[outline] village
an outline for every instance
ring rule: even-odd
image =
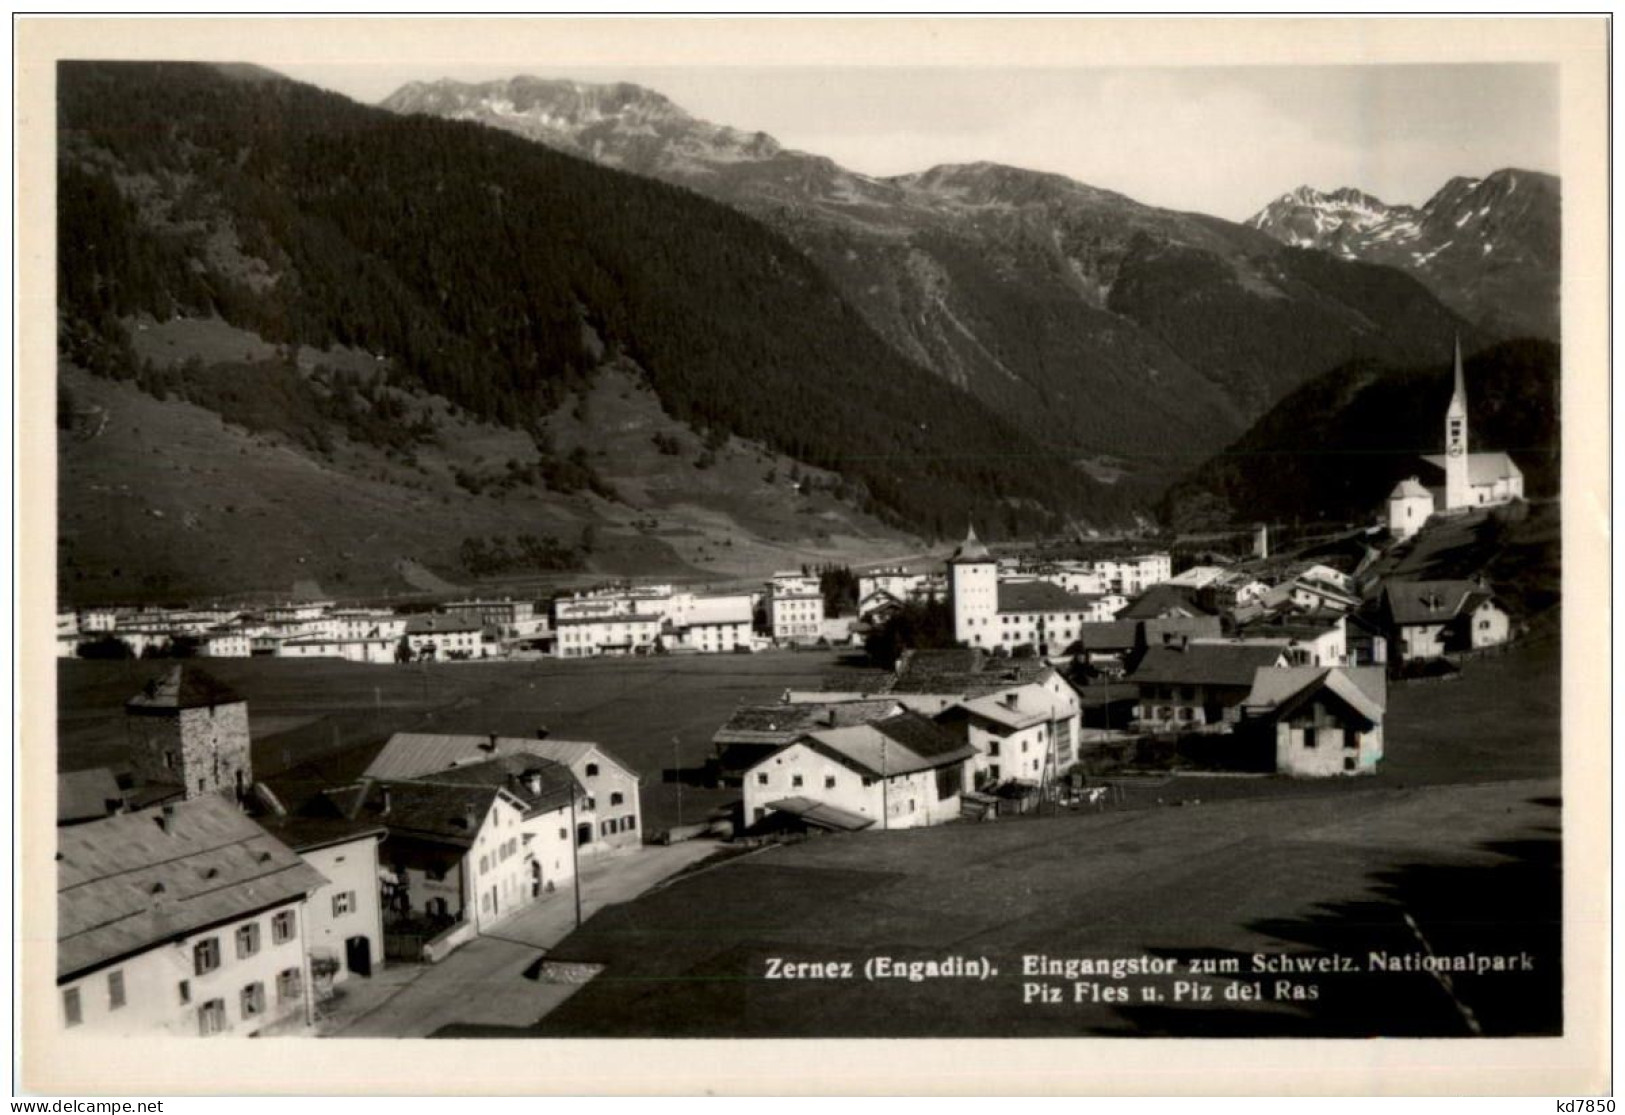
[[[72,609],[58,612],[59,657],[140,661],[148,680],[122,696],[127,764],[62,769],[58,787],[58,985],[62,1026],[105,1034],[416,1034],[433,1018],[461,1023],[484,1017],[466,989],[474,976],[523,963],[541,974],[505,993],[529,1022],[591,973],[544,962],[549,951],[607,903],[626,901],[723,856],[805,839],[880,841],[890,830],[1005,824],[1112,809],[1125,775],[1175,766],[1258,780],[1359,780],[1409,741],[1384,735],[1391,687],[1445,680],[1518,643],[1520,623],[1484,577],[1426,578],[1428,547],[1523,507],[1522,473],[1505,452],[1470,452],[1460,347],[1440,455],[1423,458],[1368,523],[1274,553],[1264,530],[1245,554],[1129,551],[1086,559],[994,551],[971,528],[946,562],[860,571],[855,612],[832,616],[816,572],[783,571],[754,591],[699,593],[668,584],[610,585],[540,600],[470,598],[412,612],[317,601],[254,608]],[[299,797],[257,775],[251,700],[212,673],[220,659],[330,659],[389,671],[457,662],[464,672],[534,662],[859,650],[898,619],[944,608],[952,639],[903,649],[889,668],[832,673],[821,683],[738,703],[715,724],[704,769],[650,768],[587,732],[506,734],[455,710],[426,730],[391,731],[353,778],[301,784]],[[676,790],[678,815],[651,825],[650,792]],[[681,812],[685,778],[703,806]]]

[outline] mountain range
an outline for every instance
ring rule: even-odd
[[[1288,245],[1321,250],[1342,258],[1391,266],[1415,276],[1441,300],[1490,335],[1560,338],[1559,283],[1561,268],[1560,184],[1551,174],[1503,168],[1481,179],[1454,177],[1421,206],[1391,205],[1360,191],[1348,188],[1323,193],[1305,185],[1274,200],[1246,223]]]
[[[478,122],[607,165],[682,185],[758,217],[798,246],[898,353],[963,387],[1054,448],[1106,477],[1126,476],[1153,492],[1241,434],[1270,405],[1310,377],[1356,358],[1412,364],[1436,355],[1457,330],[1470,347],[1503,334],[1495,326],[1463,319],[1403,271],[1289,246],[1267,231],[1197,214],[1160,209],[1060,176],[989,163],[943,166],[885,179],[847,170],[825,157],[786,149],[771,137],[697,119],[657,92],[627,84],[603,85],[522,77],[476,85],[445,80],[407,84],[381,102],[390,111]]]

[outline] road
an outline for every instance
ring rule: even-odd
[[[370,1037],[425,1037],[451,1024],[530,1026],[576,991],[588,973],[576,967],[551,980],[534,978],[546,953],[575,929],[573,896],[566,890],[503,921],[490,933],[472,940],[437,965],[401,964],[386,968],[369,979],[353,978],[341,986],[341,995],[324,1009],[316,1031],[321,1036]],[[648,846],[584,867],[582,897],[584,920],[606,906],[628,901],[718,849],[716,842],[697,840],[669,846]]]

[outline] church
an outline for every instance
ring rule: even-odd
[[[1401,481],[1388,498],[1389,531],[1402,540],[1415,534],[1432,514],[1506,504],[1523,498],[1523,473],[1505,452],[1470,452],[1467,399],[1459,336],[1454,349],[1454,391],[1445,415],[1445,454],[1424,456],[1421,461],[1443,474],[1443,485],[1424,487],[1418,476]]]

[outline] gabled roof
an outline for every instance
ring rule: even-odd
[[[176,710],[217,706],[239,702],[245,700],[231,688],[195,665],[179,665],[161,676],[150,679],[141,692],[126,701],[127,709]]]
[[[804,797],[797,796],[781,799],[767,803],[766,808],[794,816],[809,824],[833,831],[857,831],[874,825],[874,820],[859,814]]]
[[[1284,658],[1284,649],[1274,646],[1194,643],[1186,647],[1152,646],[1128,680],[1136,683],[1169,684],[1201,684],[1235,686],[1251,686],[1258,668],[1277,666]]]
[[[1432,500],[1432,494],[1422,485],[1417,477],[1409,477],[1396,485],[1389,497],[1390,501],[1415,498]]]
[[[302,898],[328,881],[290,849],[221,796],[207,795],[172,807],[114,816],[58,830],[57,881],[58,927],[57,974],[59,980],[185,936],[204,927],[241,918],[276,904]]]
[[[1019,729],[1035,724],[1070,715],[1074,710],[1047,689],[1035,684],[1028,684],[962,702],[960,706],[974,716],[1013,729]]]
[[[390,834],[464,847],[472,846],[495,801],[506,792],[499,786],[448,784],[428,781],[383,779],[325,791],[325,795],[347,819],[384,825]],[[509,798],[517,810],[521,803]]]
[[[1522,471],[1505,452],[1475,452],[1467,455],[1469,485],[1491,485],[1499,481],[1522,477]],[[1422,460],[1441,469],[1446,469],[1448,458],[1444,455],[1426,455]]]
[[[1213,614],[1210,610],[1197,604],[1195,598],[1195,591],[1188,586],[1168,584],[1164,583],[1151,586],[1118,612],[1115,618],[1122,620],[1158,618],[1171,611],[1193,616]]]
[[[119,788],[112,772],[106,768],[65,772],[58,775],[57,824],[71,823],[104,817],[110,814],[123,802],[124,794]]]
[[[1427,624],[1448,622],[1475,609],[1479,604],[1492,598],[1490,593],[1475,582],[1463,580],[1439,581],[1388,581],[1383,590],[1387,610],[1397,625]]]
[[[927,718],[911,711],[873,723],[806,733],[796,741],[840,761],[867,776],[895,776],[947,766],[975,757],[978,753],[975,748]]]
[[[1083,595],[1070,593],[1056,584],[1045,581],[1001,583],[997,586],[997,608],[999,613],[1066,612],[1087,612],[1100,597],[1096,595]]]
[[[497,787],[505,790],[524,804],[526,817],[568,807],[573,800],[584,795],[585,791],[567,766],[532,753],[510,752],[479,762],[457,766],[413,779],[413,781],[449,785]],[[535,793],[529,788],[532,776],[541,780]]]
[[[688,612],[687,623],[691,625],[748,623],[752,622],[752,607],[749,595],[731,595],[729,596],[695,597]]]
[[[394,733],[362,774],[366,778],[417,778],[461,765],[482,762],[499,755],[530,754],[573,768],[595,755],[620,767],[630,776],[637,778],[639,772],[601,744],[596,742],[465,734],[419,733]]]
[[[1041,682],[1053,673],[1053,669],[1040,658],[995,658],[976,648],[906,650],[897,665],[895,674],[876,689],[875,695],[894,695],[931,694],[964,697],[978,696],[1029,682]]]
[[[302,853],[364,839],[381,840],[388,834],[385,826],[366,820],[355,820],[347,818],[290,814],[268,814],[254,818],[256,822],[296,852]]]
[[[878,699],[817,703],[785,703],[741,707],[735,710],[728,720],[711,738],[718,744],[745,743],[785,743],[807,731],[830,727],[846,727],[893,715],[898,709],[898,702],[892,699]]]
[[[1336,668],[1302,666],[1279,668],[1261,668],[1256,672],[1253,686],[1242,706],[1251,715],[1289,715],[1321,690],[1329,691],[1374,727],[1382,722],[1386,704],[1386,679],[1383,667]]]
[[[1129,620],[1116,620],[1107,622],[1087,623],[1080,627],[1077,640],[1085,650],[1098,651],[1117,651],[1133,649],[1137,642],[1141,625],[1139,621]]]

